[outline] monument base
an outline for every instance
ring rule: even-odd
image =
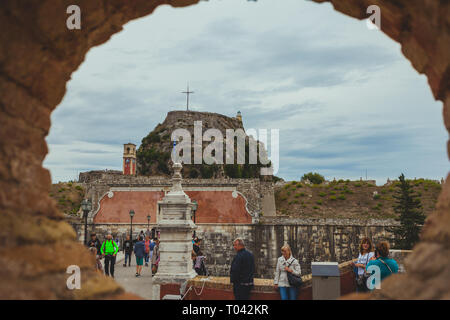
[[[191,279],[196,278],[197,274],[193,269],[192,272],[175,274],[171,273],[161,273],[157,272],[152,281],[152,300],[159,300],[161,299],[160,295],[160,291],[161,285],[170,284],[176,284],[181,286],[186,282]],[[183,296],[184,292],[181,292],[179,294]],[[188,290],[185,287],[184,290]]]

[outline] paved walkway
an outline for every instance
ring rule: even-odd
[[[150,263],[148,267],[144,265],[141,273],[141,277],[135,277],[136,271],[136,264],[135,257],[133,254],[130,268],[128,265],[125,267],[123,266],[124,260],[124,255],[118,255],[116,264],[115,265],[115,280],[127,291],[135,294],[145,299],[150,300],[152,299],[152,280]]]

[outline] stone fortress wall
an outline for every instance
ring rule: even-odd
[[[392,243],[392,233],[388,232],[389,227],[398,224],[393,220],[371,220],[365,221],[338,219],[274,219],[262,218],[259,223],[248,225],[204,224],[198,225],[196,235],[203,239],[201,248],[207,259],[207,268],[211,275],[218,276],[229,276],[229,269],[235,253],[231,242],[238,237],[243,238],[248,249],[254,253],[256,265],[256,272],[255,277],[269,279],[273,277],[277,260],[281,255],[281,248],[286,242],[291,246],[294,257],[300,260],[302,274],[311,273],[311,262],[318,261],[336,261],[341,263],[358,257],[358,248],[362,237],[367,236],[375,243],[379,241],[386,240]]]

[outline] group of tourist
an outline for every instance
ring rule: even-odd
[[[128,265],[129,267],[132,253],[134,253],[136,258],[136,277],[140,277],[144,263],[145,261],[145,266],[148,267],[150,261],[151,265],[152,277],[157,271],[158,267],[160,258],[159,249],[159,239],[157,238],[150,239],[150,234],[144,235],[142,231],[134,245],[129,247],[134,250],[128,249],[128,254],[124,248],[125,254],[125,262],[123,266],[126,267],[127,259],[128,255]],[[129,234],[126,239],[129,240]]]
[[[380,271],[380,279],[381,281],[390,275],[398,272],[398,265],[396,261],[389,257],[389,243],[385,241],[378,242],[374,249],[370,239],[366,237],[362,239],[359,248],[359,256],[356,261],[351,263],[355,267],[355,271],[357,286],[357,292],[368,292],[367,280],[371,274],[367,271],[370,266],[378,266]],[[232,262],[230,272],[230,282],[233,286],[234,295],[236,300],[248,300],[253,286],[253,277],[255,268],[255,264],[253,255],[250,251],[246,250],[242,239],[237,239],[233,241],[233,247],[237,253]],[[281,255],[278,259],[275,271],[274,282],[275,287],[278,291],[282,300],[296,300],[299,293],[299,288],[302,284],[301,275],[301,269],[299,261],[292,256],[290,245],[286,244],[281,249]]]
[[[130,235],[127,235],[125,240],[122,245],[122,250],[125,256],[123,267],[130,266],[132,254],[134,253],[136,260],[136,277],[140,277],[141,275],[143,265],[145,260],[145,266],[149,266],[149,261],[151,264],[152,277],[156,272],[159,264],[159,239],[157,238],[150,239],[149,232],[144,237],[144,232],[142,231],[135,240],[131,240]],[[103,273],[103,269],[101,261],[104,257],[104,271],[105,275],[110,276],[114,278],[114,269],[116,261],[116,257],[119,250],[119,239],[113,240],[112,234],[108,233],[105,240],[102,242],[98,239],[95,233],[92,233],[87,245],[92,254],[96,256],[96,262],[95,269],[98,271]]]
[[[231,265],[230,272],[230,282],[233,286],[233,292],[236,300],[248,300],[252,289],[254,285],[254,278],[255,266],[254,257],[252,253],[246,249],[243,239],[238,238],[233,241],[233,246],[236,253]],[[298,295],[299,286],[301,285],[301,268],[298,260],[293,257],[290,245],[286,244],[281,249],[281,255],[278,259],[275,271],[274,285],[279,292],[282,300],[296,300]]]
[[[367,279],[372,275],[368,271],[369,266],[375,266],[379,268],[381,281],[390,275],[398,272],[398,265],[396,261],[389,257],[389,243],[385,241],[378,242],[374,247],[370,238],[364,237],[359,246],[359,256],[352,264],[355,270],[357,292],[366,292],[370,290],[367,284]],[[254,285],[253,280],[255,269],[255,263],[253,254],[245,248],[243,239],[238,238],[233,241],[233,246],[236,254],[231,264],[230,273],[230,282],[233,286],[233,292],[236,300],[247,300]],[[299,261],[293,257],[291,247],[286,243],[281,249],[281,255],[277,261],[274,278],[274,284],[279,293],[282,300],[297,300],[301,283],[301,269]],[[134,242],[128,234],[122,245],[122,250],[125,254],[124,267],[131,265],[131,259],[133,252],[136,258],[136,277],[140,277],[144,263],[146,267],[151,264],[153,276],[157,271],[160,257],[159,252],[159,238],[151,238],[149,234],[145,235],[142,231]],[[114,266],[119,247],[110,232],[102,244],[94,232],[87,245],[96,257],[96,269],[103,270],[100,260],[104,257],[105,268],[104,273],[108,276],[114,277]],[[208,275],[205,263],[206,258],[200,247],[202,240],[196,237],[192,240],[193,248],[191,256],[194,270],[200,275]]]
[[[382,241],[376,244],[375,248],[373,247],[372,242],[369,237],[364,237],[361,242],[359,248],[359,255],[356,261],[351,263],[355,267],[356,283],[357,292],[367,292],[371,289],[367,286],[367,281],[370,275],[367,269],[371,266],[378,266],[380,270],[380,279],[381,281],[390,275],[398,272],[398,265],[396,261],[389,257],[389,243],[386,241]]]

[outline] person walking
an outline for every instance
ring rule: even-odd
[[[143,262],[145,254],[145,244],[142,236],[139,236],[137,241],[134,247],[134,251],[136,258],[136,277],[140,277],[143,265]]]
[[[130,238],[130,235],[128,235],[127,234],[126,239],[123,243],[122,251],[124,252],[125,256],[125,258],[123,266],[126,267],[127,262],[128,260],[128,266],[130,266],[131,262],[131,258],[133,251],[133,243]]]
[[[112,235],[109,233],[107,236],[107,238],[103,243],[101,247],[101,253],[105,258],[105,274],[114,278],[114,268],[116,257],[116,255],[119,249],[116,243],[112,239]]]
[[[368,290],[366,283],[368,276],[366,273],[366,267],[370,260],[374,258],[373,246],[371,241],[368,237],[364,237],[361,241],[359,248],[360,253],[356,262],[351,264],[357,269],[356,274],[356,292],[367,292]]]
[[[97,238],[96,233],[91,233],[91,238],[88,242],[87,245],[90,249],[90,247],[95,247],[97,250],[97,254],[100,254],[101,243],[99,239]]]
[[[150,246],[149,245],[150,249],[150,263],[152,260],[153,255],[155,244],[156,246],[154,239],[151,239]]]
[[[254,261],[254,257],[252,253],[245,248],[244,241],[238,238],[233,241],[233,245],[234,249],[237,253],[232,262],[230,270],[230,281],[233,285],[233,292],[236,300],[248,300],[250,296],[251,289],[253,288],[253,282],[255,266]]]
[[[301,268],[298,260],[293,257],[291,249],[289,245],[285,244],[281,249],[282,256],[278,258],[275,273],[274,283],[275,287],[279,289],[281,300],[297,300],[298,294],[298,288],[290,285],[288,277],[288,273],[292,273],[292,274],[297,276],[301,276]]]
[[[380,279],[381,281],[392,274],[397,273],[399,268],[397,262],[393,259],[389,257],[389,243],[385,241],[377,243],[375,250],[375,259],[371,260],[367,265],[367,267],[375,265],[379,267],[381,272]]]
[[[150,252],[150,242],[151,242],[149,237],[148,234],[145,238],[145,243],[144,241],[145,247],[145,251],[144,256],[145,262],[145,266],[148,267],[149,258]]]
[[[152,276],[157,273],[160,258],[159,247],[159,240],[158,238],[154,238],[154,241],[155,245],[153,250],[152,263]]]
[[[119,248],[120,248],[120,241],[118,236],[116,235],[115,239],[114,240]]]
[[[94,247],[95,249],[96,247],[96,260],[100,265],[100,270],[102,270],[101,259],[102,259],[101,250],[101,245],[102,245],[99,239],[97,238],[96,233],[91,233],[91,239],[88,241],[87,246],[90,248]],[[93,252],[92,250],[91,252]]]

